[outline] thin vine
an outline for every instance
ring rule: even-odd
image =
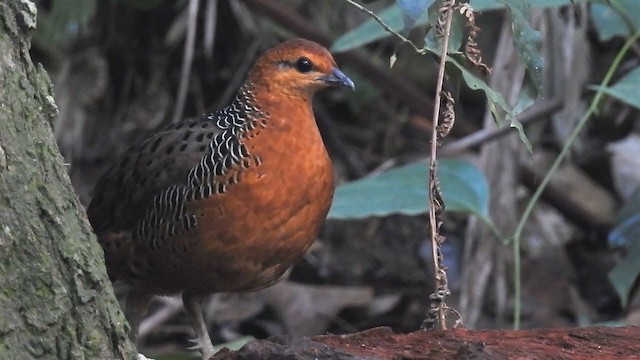
[[[626,41],[624,45],[619,51],[601,83],[590,105],[588,110],[581,118],[571,135],[533,195],[529,201],[518,223],[513,236],[514,268],[514,320],[513,329],[520,329],[521,311],[521,264],[520,259],[521,237],[525,224],[546,187],[562,161],[568,153],[576,139],[591,117],[598,110],[598,105],[604,95],[604,88],[608,85],[624,57],[628,51],[636,42],[640,37],[640,31],[638,31]]]

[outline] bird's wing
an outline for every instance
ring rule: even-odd
[[[139,146],[131,148],[122,159],[103,176],[96,186],[93,198],[87,210],[89,219],[98,235],[109,232],[131,231],[137,222],[152,204],[154,197],[167,188],[186,184],[189,173],[210,150],[209,145],[214,137],[223,131],[216,124],[215,118],[206,117],[201,119],[189,120],[174,124],[158,132]]]

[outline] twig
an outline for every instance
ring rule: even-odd
[[[252,65],[260,46],[260,42],[253,40],[246,48],[244,57],[237,69],[233,74],[222,94],[218,98],[215,104],[206,111],[213,111],[222,107],[229,102],[237,90],[244,80],[245,75]]]
[[[483,129],[455,141],[444,146],[440,149],[440,155],[448,157],[457,155],[465,151],[501,137],[516,130],[511,127],[504,126],[500,128]],[[557,110],[562,106],[563,102],[562,98],[554,98],[542,102],[528,109],[516,117],[519,122],[524,126],[526,126],[538,121],[544,119],[544,116]]]
[[[182,301],[175,297],[156,297],[156,299],[162,302],[163,306],[157,311],[142,321],[139,328],[139,334],[138,336],[140,340],[144,339],[147,336],[154,330],[181,311],[183,308]]]
[[[218,0],[207,0],[206,4],[205,13],[204,38],[204,53],[207,58],[211,59],[213,56],[213,52],[217,19]]]
[[[189,83],[189,79],[194,52],[196,31],[198,8],[199,0],[189,0],[187,23],[187,35],[185,43],[184,54],[181,72],[181,78],[174,111],[172,119],[172,123],[176,123],[181,119],[183,112]]]

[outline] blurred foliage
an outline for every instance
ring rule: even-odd
[[[607,4],[595,3],[591,5],[591,16],[599,38],[602,41],[606,41],[616,37],[624,37],[629,36],[640,29],[640,7],[637,0],[612,0]]]
[[[619,100],[635,108],[640,109],[640,97],[637,95],[640,94],[640,67],[636,67],[623,77],[617,81],[614,85],[603,88],[603,90],[606,94]],[[598,90],[601,87],[593,86],[592,89]]]
[[[373,215],[382,216],[395,213],[414,214],[426,211],[426,164],[417,165],[413,164],[373,179],[368,179],[346,185],[337,191],[330,217],[337,218],[360,218]],[[501,0],[512,11],[512,20],[515,31],[514,42],[527,72],[526,87],[533,90],[523,91],[521,95],[525,100],[527,106],[520,106],[520,111],[532,104],[541,89],[541,78],[543,63],[540,53],[541,37],[539,33],[531,28],[528,9],[525,3],[520,1]],[[440,166],[441,176],[451,176],[451,178],[441,178],[441,184],[454,184],[458,186],[443,186],[443,195],[448,211],[466,211],[484,218],[488,223],[488,203],[474,202],[470,199],[482,199],[488,202],[488,187],[483,175],[479,172],[461,182],[455,180],[469,175],[468,169],[458,163],[444,162]],[[435,23],[441,1],[396,1],[395,5],[383,11],[381,15],[386,24],[392,28],[402,28],[404,33],[416,26]],[[502,95],[490,88],[488,84],[469,70],[466,60],[461,56],[456,57],[448,56],[447,60],[471,89],[481,90],[487,95],[489,109],[501,125],[502,114],[506,114],[511,126],[518,129],[521,138],[531,153],[531,146],[512,108],[508,106]],[[369,19],[365,24],[344,35],[335,42],[333,48],[341,51],[353,48],[355,44],[360,46],[379,37],[371,37],[372,33],[386,31],[376,22],[372,23]],[[450,43],[447,53],[457,53],[462,45],[465,31],[465,17],[457,13],[452,24]],[[426,45],[425,49],[435,54],[441,53],[433,27],[425,37]],[[454,203],[455,196],[461,194],[476,195],[468,198],[472,206],[457,207],[463,203]],[[471,191],[471,184],[477,181],[486,185]],[[401,183],[405,186],[393,186]]]
[[[533,103],[542,90],[542,70],[544,62],[540,53],[541,35],[530,27],[529,6],[538,8],[570,5],[590,1],[552,0],[534,1],[512,0],[471,0],[470,5],[477,11],[486,11],[507,7],[511,13],[514,32],[514,45],[527,72],[525,83],[515,108],[511,109],[500,94],[492,90],[486,83],[471,72],[461,56],[456,56],[463,42],[464,22],[458,18],[454,21],[450,46],[447,50],[449,63],[456,67],[469,88],[483,90],[488,100],[487,105],[500,124],[500,113],[506,113],[507,119],[511,119],[511,126],[518,128],[522,140],[531,152],[531,147],[514,115],[521,112]],[[635,241],[640,233],[640,197],[637,193],[633,199],[629,199],[610,238],[612,243],[623,244],[629,249],[627,257],[610,273],[610,278],[625,306],[640,275],[640,242]],[[629,36],[640,29],[640,9],[637,5],[637,0],[616,0],[605,3],[595,2],[589,6],[596,32],[601,40]],[[410,27],[431,26],[435,20],[433,8],[430,16],[417,10],[429,3],[424,1],[399,1],[377,13],[380,18],[392,31],[407,33]],[[373,19],[368,19],[357,27],[339,37],[332,46],[332,51],[339,52],[351,50],[392,35]],[[631,70],[615,84],[603,89],[606,94],[640,110],[640,103],[637,95],[640,91],[640,66]],[[350,186],[337,192],[337,196],[344,196],[347,189],[361,200],[380,198],[380,189],[375,182],[384,180],[378,179],[352,184],[362,186],[362,191],[369,191],[369,196]],[[425,49],[435,54],[442,53],[432,28],[425,38]],[[409,213],[425,209],[403,201],[395,205],[406,206],[405,210],[397,208],[390,212]],[[385,201],[380,207],[374,205],[370,214],[385,214],[392,206]],[[424,186],[423,182],[405,182],[405,186]],[[388,177],[397,182],[403,173]],[[364,216],[361,209],[354,211],[356,217]],[[359,208],[358,201],[354,201],[353,208]],[[418,200],[426,194],[415,195]],[[340,217],[336,212],[332,210],[333,216]],[[448,204],[447,197],[446,192],[444,201]],[[403,188],[407,194],[412,192]]]
[[[479,1],[470,3],[476,11],[487,10],[504,6],[510,10],[514,35],[514,45],[526,70],[525,82],[514,110],[508,105],[502,95],[494,90],[472,71],[467,70],[471,67],[463,56],[453,57],[461,46],[467,25],[463,16],[455,16],[452,24],[450,42],[447,51],[447,61],[455,66],[469,88],[483,91],[487,98],[489,107],[498,125],[502,127],[505,119],[511,127],[518,130],[520,138],[530,152],[533,150],[516,115],[532,105],[541,92],[542,74],[544,62],[540,53],[541,41],[540,33],[531,27],[529,15],[529,3],[519,0],[500,0],[498,1]],[[433,27],[437,18],[438,10],[442,2],[438,1],[433,2],[418,0],[412,1],[400,1],[382,11],[378,17],[393,31],[403,30],[408,33],[408,27],[427,26],[433,28],[425,35],[425,50],[437,55],[441,52]],[[352,49],[390,35],[375,19],[369,19],[357,28],[343,35],[334,42],[331,50],[339,52]],[[457,73],[451,74],[452,69],[447,66],[447,71],[456,78],[460,78]],[[429,12],[420,14],[418,11],[427,7]]]
[[[625,200],[625,205],[620,212],[614,228],[609,235],[609,243],[614,246],[622,246],[628,249],[628,254],[610,273],[610,278],[620,298],[622,305],[626,306],[637,281],[640,276],[640,188],[630,198]],[[613,85],[602,89],[604,93],[620,101],[640,110],[640,100],[638,96],[640,92],[640,67],[636,67],[620,79]],[[591,87],[596,90],[601,87]]]
[[[371,43],[378,40],[391,36],[391,34],[383,29],[374,19],[368,19],[357,27],[350,31],[340,36],[334,43],[330,49],[334,52],[342,52],[354,49]],[[386,24],[394,31],[401,31],[404,25],[402,12],[401,8],[394,4],[381,11],[377,14],[382,20]],[[474,10],[480,12],[503,9],[506,6],[498,0],[471,0],[470,3]],[[519,4],[527,4],[532,8],[558,7],[571,4],[571,0],[538,0],[530,2],[510,1],[507,3]],[[430,22],[427,13],[423,13],[414,23],[414,28],[429,25]],[[592,0],[575,0],[576,3],[586,1],[594,1]]]
[[[97,0],[53,0],[49,1],[43,0],[36,0],[36,4],[38,8],[38,23],[36,32],[33,35],[33,41],[40,47],[52,53],[57,53],[68,47],[72,41],[76,40],[81,28],[85,27],[95,14],[97,5]]]
[[[416,23],[420,17],[424,15],[434,2],[434,0],[396,0],[396,6],[400,9],[403,25],[402,32],[406,34],[414,28]]]
[[[610,245],[626,249],[626,255],[608,275],[619,297],[623,307],[627,307],[633,294],[638,291],[638,279],[640,279],[640,189],[637,189],[631,197],[625,200],[625,205],[618,215],[616,223],[608,238]],[[640,104],[637,97],[640,90],[640,68],[636,67],[615,85],[602,89],[605,93],[633,107],[640,108]]]
[[[612,230],[609,236],[609,242],[614,246],[622,246],[628,250],[627,256],[610,272],[609,276],[613,285],[620,298],[622,305],[626,307],[628,303],[637,280],[640,276],[640,188],[638,188],[625,205],[618,216],[614,230]]]

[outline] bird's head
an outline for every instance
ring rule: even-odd
[[[318,90],[328,87],[347,87],[355,90],[354,83],[343,72],[339,70],[330,52],[324,47],[314,42],[302,39],[294,39],[285,42],[267,51],[258,59],[249,75],[249,81],[256,85],[265,87],[271,92],[279,92],[291,96],[298,96],[309,98]]]

